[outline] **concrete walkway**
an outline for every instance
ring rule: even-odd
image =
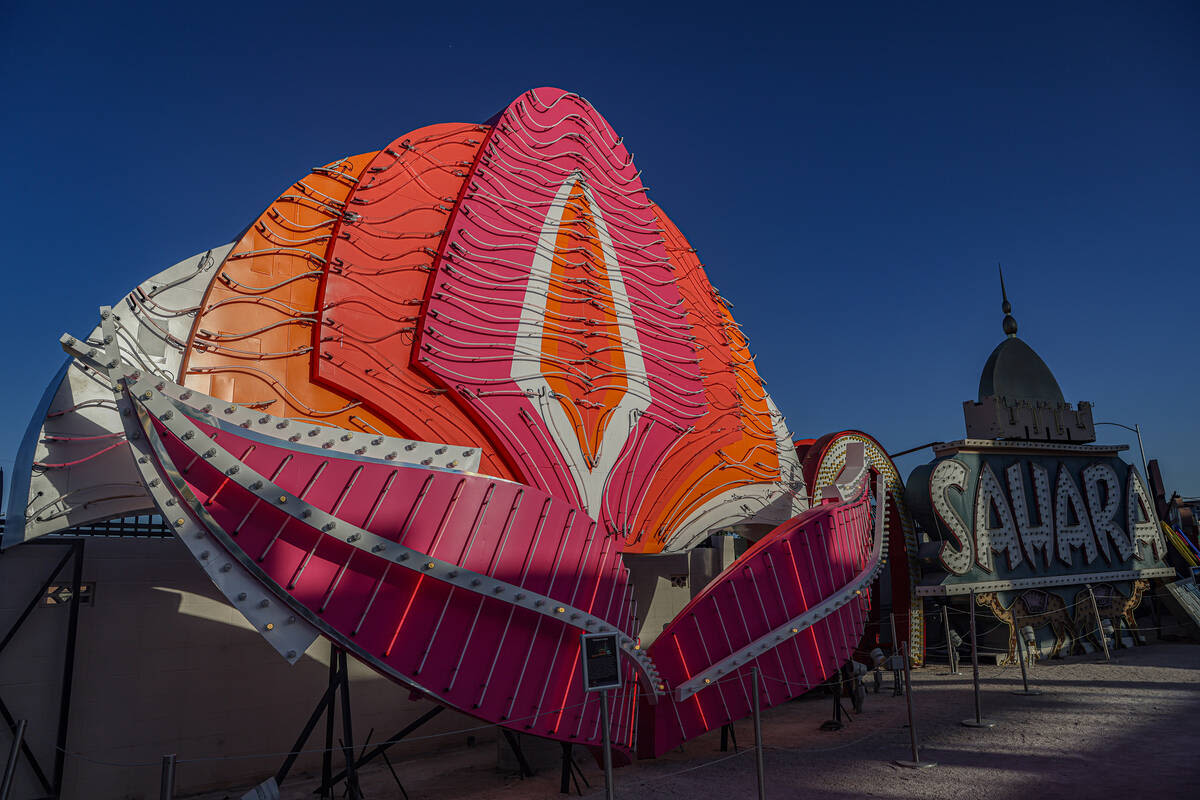
[[[963,728],[960,720],[974,716],[969,662],[957,678],[938,665],[914,671],[914,699],[923,760],[937,761],[937,768],[915,771],[893,766],[892,760],[910,758],[904,697],[892,697],[886,680],[883,694],[869,694],[864,712],[835,734],[817,730],[832,710],[828,697],[805,698],[764,713],[767,798],[940,798],[966,800],[973,798],[1200,797],[1200,645],[1160,643],[1118,652],[1111,663],[1094,654],[1040,664],[1032,669],[1031,683],[1046,693],[1032,698],[1009,693],[1020,686],[1019,668],[981,667],[984,716],[998,723],[994,729]],[[716,731],[686,744],[684,751],[616,770],[616,797],[739,800],[756,798],[752,727],[747,719],[735,726],[741,753],[721,753]],[[523,780],[497,771],[494,743],[406,760],[402,744],[390,756],[411,800],[460,798],[472,800],[550,800],[558,797],[558,768],[543,769],[536,777]],[[402,797],[388,769],[381,764],[364,771],[361,784],[370,799]],[[298,778],[285,787],[285,800],[311,799],[314,781]],[[601,772],[589,758],[581,765],[592,786],[584,796],[603,797]],[[241,796],[232,792],[204,795],[206,800]]]

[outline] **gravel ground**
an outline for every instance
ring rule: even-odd
[[[985,798],[1133,796],[1200,797],[1200,645],[1159,642],[1141,648],[1122,650],[1107,664],[1096,654],[1040,663],[1031,670],[1031,685],[1045,691],[1037,697],[1011,694],[1022,686],[1018,667],[981,666],[983,713],[997,725],[990,729],[967,729],[960,720],[974,717],[970,664],[964,664],[962,676],[949,676],[943,664],[913,671],[913,695],[922,759],[938,763],[932,769],[912,770],[894,766],[893,760],[910,758],[905,698],[891,696],[888,678],[881,694],[868,694],[864,711],[837,733],[817,730],[831,714],[831,700],[818,697],[802,699],[764,713],[766,795],[770,798]],[[748,720],[735,724],[740,753],[721,753],[715,731],[688,743],[682,750],[615,771],[617,798],[718,798],[726,800],[755,797],[755,765],[752,726]],[[400,744],[390,756],[411,800],[458,798],[468,800],[548,800],[558,797],[558,770],[552,766],[525,780],[497,771],[495,745],[464,748],[407,760]],[[402,797],[385,765],[371,766],[362,774],[362,787],[370,799]],[[581,765],[592,786],[583,795],[603,797],[601,772],[589,758]],[[312,780],[297,780],[285,786],[284,800],[314,797]],[[214,800],[241,793],[205,795]]]

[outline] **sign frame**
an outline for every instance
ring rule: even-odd
[[[621,652],[616,633],[581,634],[580,641],[582,670],[585,692],[593,692],[617,689],[622,687],[620,656]]]

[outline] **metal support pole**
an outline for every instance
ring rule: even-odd
[[[319,791],[322,800],[331,800],[335,797],[332,785],[333,739],[335,720],[337,665],[336,651],[331,644],[329,654],[329,664],[327,690],[326,694],[327,702],[325,709],[325,737],[324,750],[322,754],[322,782]]]
[[[27,720],[22,719],[18,721],[13,734],[13,740],[3,776],[3,780],[0,784],[0,800],[8,800],[17,765],[19,758],[27,724]]]
[[[735,730],[732,723],[727,723],[721,727],[721,739],[720,748],[722,752],[726,752],[731,741],[735,753],[739,751]]]
[[[958,670],[957,657],[957,650],[952,642],[950,621],[949,620],[949,605],[945,605],[943,608],[944,629],[950,675],[958,675],[962,673]]]
[[[571,752],[572,744],[568,742],[560,742],[562,750],[561,777],[560,784],[560,794],[569,795],[572,775],[571,764]]]
[[[1138,442],[1140,456],[1143,467],[1143,471],[1142,475],[1147,482],[1149,481],[1149,476],[1140,429],[1140,424],[1135,423],[1134,427]]]
[[[346,764],[346,779],[347,797],[351,800],[360,800],[362,796],[358,781],[354,752],[354,742],[352,728],[352,715],[350,703],[348,665],[346,650],[337,649],[337,654],[340,676],[343,734],[343,747]]]
[[[1107,638],[1105,634],[1100,616],[1098,611],[1098,607],[1091,584],[1087,584],[1086,586],[1096,621],[1098,638],[1103,649],[1104,655],[1106,661],[1110,660],[1110,654],[1107,642]]]
[[[72,580],[72,593],[70,604],[59,709],[59,718],[56,739],[55,760],[53,770],[53,785],[56,794],[62,794],[70,718],[70,711],[81,594],[84,559],[84,540],[76,540],[72,546],[74,557]]]
[[[608,689],[601,689],[601,724],[603,732],[603,767],[605,779],[605,800],[615,800],[615,790],[613,780],[611,742],[608,702]]]
[[[897,656],[900,652],[894,612],[889,614],[889,618],[891,635],[891,650],[893,657]],[[904,692],[900,670],[895,665],[894,660],[892,665],[893,681],[893,696],[898,696]]]
[[[973,588],[970,592],[970,628],[974,689],[975,718],[961,721],[964,726],[979,728],[993,728],[996,723],[982,718],[977,639],[976,614],[976,597],[975,592]]]
[[[757,667],[751,669],[753,688],[752,698],[753,702],[753,718],[755,734],[756,768],[758,791],[758,800],[765,800],[764,756],[762,736],[759,679],[759,672]]]
[[[1145,480],[1149,480],[1149,476],[1140,429],[1140,424],[1135,423],[1132,427],[1122,423],[1112,422],[1095,422],[1094,425],[1109,425],[1119,427],[1135,433],[1138,441],[1140,458],[1142,463],[1143,469],[1142,475]]]
[[[174,800],[175,785],[176,753],[162,756],[160,792],[160,800]]]
[[[936,766],[936,762],[922,762],[919,757],[918,741],[912,698],[911,673],[907,653],[907,646],[903,646],[903,651],[905,667],[904,671],[905,675],[908,721],[908,725],[910,732],[910,738],[912,757],[911,761],[898,760],[893,762],[899,766],[916,769],[926,768]]]
[[[357,759],[355,763],[355,770],[360,769],[375,758],[381,756],[387,761],[386,750],[398,743],[414,731],[445,710],[445,706],[438,705],[385,740],[371,751]],[[333,796],[333,786],[344,779],[347,774],[344,770],[327,779],[323,778],[322,784],[316,792],[328,792],[329,798]],[[325,755],[332,756],[332,750],[327,746]],[[328,711],[333,712],[332,700]]]
[[[1016,632],[1017,656],[1020,664],[1023,684],[1023,690],[1014,690],[1013,694],[1031,696],[1043,694],[1040,690],[1029,688],[1027,672],[1027,663],[1028,650],[1024,645],[1022,632],[1019,628]]]

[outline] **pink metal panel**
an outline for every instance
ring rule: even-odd
[[[678,686],[799,616],[851,584],[866,568],[871,541],[871,509],[868,495],[863,491],[855,501],[823,504],[777,528],[750,549],[691,601],[648,649],[667,685]],[[707,730],[748,715],[751,709],[751,667],[759,668],[762,704],[767,708],[802,694],[832,675],[852,655],[862,634],[867,601],[864,593],[797,635],[785,635],[766,652],[740,663],[685,700],[661,702],[653,713],[644,713],[638,748],[642,756],[656,756]]]
[[[617,539],[600,531],[586,515],[534,488],[473,474],[294,451],[192,419],[202,444],[191,446],[156,418],[151,429],[162,442],[166,472],[178,471],[186,484],[182,506],[191,498],[228,536],[229,544],[244,553],[299,612],[319,623],[330,637],[388,675],[485,719],[553,738],[592,744],[599,742],[599,706],[584,695],[578,664],[580,628],[495,598],[460,588],[387,561],[286,514],[267,491],[284,493],[394,542],[584,610],[627,632],[631,621]],[[257,493],[232,480],[198,451],[218,446],[264,478],[274,476],[274,486]],[[627,665],[626,685],[613,702],[631,706],[635,677]],[[613,737],[628,743],[630,719],[613,715]]]
[[[707,408],[690,328],[656,217],[629,153],[604,119],[580,97],[555,89],[538,89],[519,98],[498,117],[448,226],[418,338],[420,364],[438,376],[489,424],[532,484],[587,511],[606,530],[630,531],[654,470]],[[589,356],[567,361],[555,356],[558,340],[590,342]],[[577,236],[561,218],[578,206],[595,230],[591,238]],[[607,407],[595,428],[585,424],[597,403]],[[584,277],[570,278],[570,266],[586,261]]]

